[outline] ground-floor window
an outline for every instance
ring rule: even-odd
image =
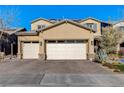
[[[87,40],[46,40],[47,43],[83,43],[87,42]]]

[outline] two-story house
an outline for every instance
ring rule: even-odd
[[[93,18],[89,18],[81,20],[59,19],[53,19],[49,20],[41,18],[39,18],[31,22],[31,31],[25,32],[20,32],[18,35],[18,57],[22,59],[33,59],[52,60],[83,60],[92,59],[94,54],[94,46],[96,45],[97,39],[100,35],[101,36],[102,31],[102,27],[110,26],[111,25],[106,22],[104,22]]]

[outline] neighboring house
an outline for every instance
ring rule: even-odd
[[[118,30],[118,32],[119,30],[122,35],[122,37],[120,41],[119,45],[117,45],[117,51],[122,50],[124,50],[124,21],[118,21],[120,22],[115,22],[117,23],[113,24],[113,28]]]
[[[109,24],[106,22],[101,21],[93,18],[89,18],[82,20],[70,20],[66,19],[58,20],[53,19],[49,20],[41,18],[38,19],[34,20],[31,24],[31,31],[26,32],[22,32],[18,33],[18,57],[22,59],[39,59],[37,58],[44,60],[81,60],[92,59],[94,54],[94,47],[95,45],[94,40],[98,41],[97,40],[98,37],[101,36],[102,31],[102,27],[110,26],[112,24]]]
[[[17,54],[17,45],[19,44],[17,43],[17,35],[16,35],[18,32],[26,31],[26,29],[25,28],[18,28],[18,29],[6,29],[6,30],[4,30],[4,31],[2,29],[0,29],[0,35],[2,33],[2,36],[0,41],[0,52],[4,52],[5,53],[5,55],[8,55],[11,54],[11,48],[14,51],[12,52],[15,55]],[[13,47],[13,49],[11,47]],[[3,32],[2,32],[3,31]]]

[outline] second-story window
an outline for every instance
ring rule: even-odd
[[[46,27],[46,25],[38,25],[38,29],[42,29]]]
[[[41,25],[42,28],[45,28],[47,26],[45,25]]]
[[[95,24],[91,23],[86,23],[86,24],[88,28],[92,28],[93,30],[93,25]]]
[[[38,29],[41,29],[41,25],[38,25]]]
[[[84,23],[86,24],[82,24],[86,27],[92,29],[96,31],[97,31],[97,24],[95,23]]]

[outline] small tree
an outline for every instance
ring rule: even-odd
[[[103,27],[102,37],[101,38],[100,47],[104,48],[107,54],[110,54],[117,51],[117,45],[118,45],[121,38],[122,37],[120,31],[116,30],[118,29],[114,29],[111,27],[105,27],[104,29]]]
[[[19,21],[19,18],[18,17],[20,12],[19,11],[17,6],[2,6],[0,9],[0,48],[1,46],[1,45],[6,43],[7,42],[8,43],[9,42],[7,37],[6,39],[7,36],[3,35],[5,30],[16,28],[19,24],[18,25]],[[0,50],[0,57],[1,55],[1,48]]]
[[[18,8],[13,6],[3,6],[0,10],[0,28],[1,32],[0,35],[0,39],[2,39],[2,36],[4,32],[4,30],[10,29],[14,27],[18,26],[19,21],[18,23],[19,19],[18,18],[19,12]]]

